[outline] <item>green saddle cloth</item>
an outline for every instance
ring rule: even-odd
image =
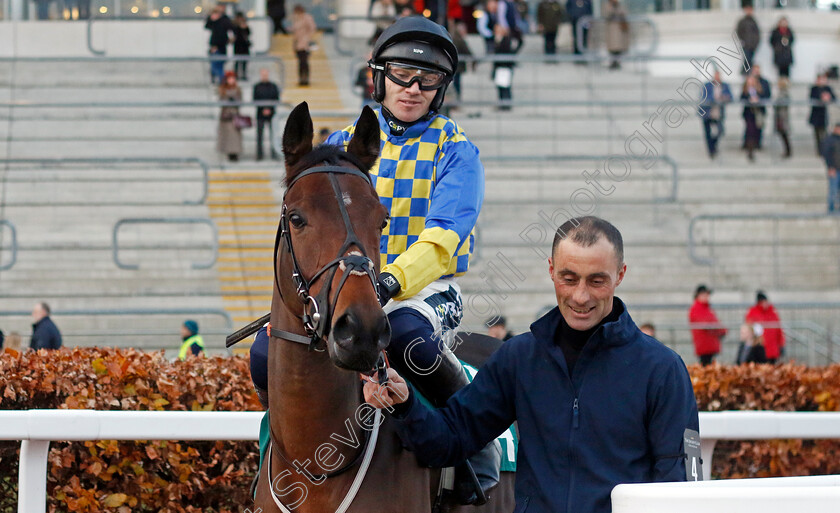
[[[500,469],[503,472],[516,472],[516,457],[519,441],[514,425],[510,425],[512,426],[497,438],[501,446],[502,454]],[[269,416],[269,412],[266,411],[261,421],[260,426],[259,444],[260,452],[260,468],[261,468],[268,446],[270,437]],[[467,372],[469,379],[471,382],[478,370],[462,361],[461,363]],[[429,408],[433,408],[430,402],[412,386],[413,391],[417,394],[418,399]]]

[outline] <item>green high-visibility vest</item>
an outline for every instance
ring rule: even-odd
[[[197,334],[186,339],[182,344],[179,351],[178,358],[181,360],[185,360],[188,353],[191,354],[190,347],[193,344],[197,344],[203,352],[205,348],[202,337]]]

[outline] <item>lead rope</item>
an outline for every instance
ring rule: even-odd
[[[367,446],[364,457],[356,476],[347,494],[335,513],[345,513],[351,504],[362,484],[365,477],[373,456],[378,437],[379,427],[382,420],[382,412],[378,407],[375,411],[374,425],[370,441]],[[282,513],[293,513],[283,505],[275,493],[273,485],[273,480],[271,476],[272,468],[272,441],[270,441],[268,452],[268,473],[270,494],[273,500]]]

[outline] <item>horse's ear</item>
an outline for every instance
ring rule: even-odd
[[[287,172],[305,155],[312,151],[314,130],[307,103],[303,102],[294,108],[288,117],[283,135],[283,150]]]
[[[368,169],[374,164],[379,155],[380,149],[380,129],[377,117],[373,110],[369,107],[365,106],[356,124],[354,134],[349,143],[347,148],[347,152],[352,154],[358,158]]]

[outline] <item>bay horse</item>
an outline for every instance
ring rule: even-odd
[[[307,104],[302,102],[289,115],[283,135],[286,174],[282,213],[275,244],[274,285],[270,317],[268,365],[270,443],[258,479],[254,503],[260,510],[308,513],[356,512],[397,513],[431,513],[441,471],[420,467],[413,454],[404,449],[388,416],[363,403],[361,374],[383,369],[381,354],[389,342],[390,326],[377,298],[376,279],[380,262],[380,235],[388,220],[388,211],[380,202],[367,172],[379,156],[380,130],[375,112],[365,106],[346,151],[334,146],[312,147],[313,127]],[[491,513],[513,511],[512,475],[505,477],[481,511]],[[474,511],[473,506],[448,506],[440,511]]]

